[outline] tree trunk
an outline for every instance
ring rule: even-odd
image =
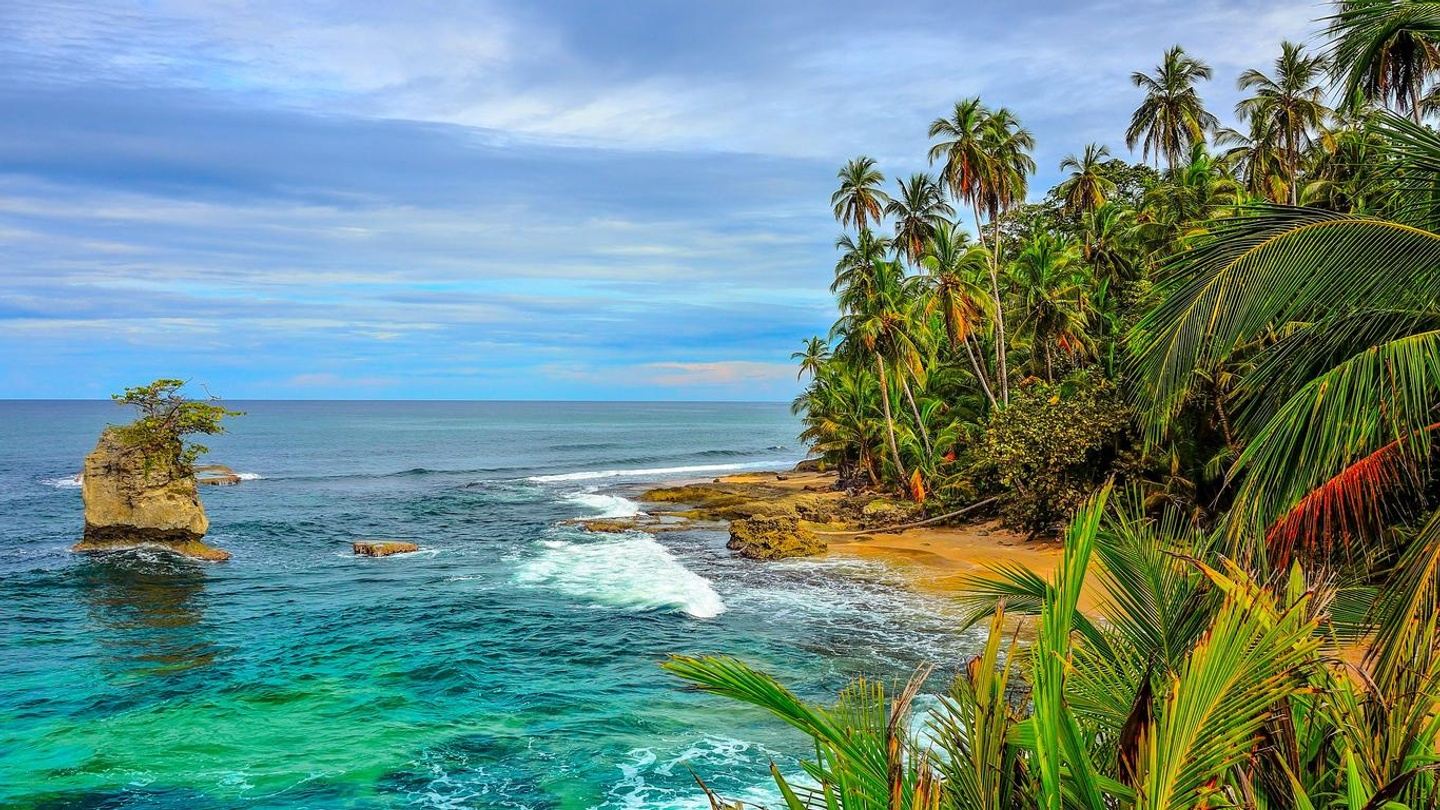
[[[882,355],[877,352],[875,356],[877,365],[879,385],[881,394],[883,413],[885,423],[888,445],[902,485],[908,477],[904,466],[901,460],[895,435],[885,364]]]
[[[996,399],[987,380],[987,375],[980,363],[977,354],[971,344],[968,334],[963,340],[964,346],[972,368],[979,382],[988,401],[992,407],[996,404]],[[954,347],[954,339],[952,335],[952,351]]]
[[[1044,342],[1044,350],[1046,369],[1047,381],[1053,383],[1054,381],[1052,347],[1049,341]]]
[[[933,459],[934,455],[926,427],[907,379],[902,374],[900,379],[903,391],[908,402],[928,457]]]
[[[992,296],[995,309],[997,374],[1000,391],[1000,399],[1007,405],[1009,400],[1009,383],[1006,350],[1005,325],[1003,307],[998,284],[998,272],[1001,249],[1001,242],[997,228],[994,237],[994,245],[990,267],[990,276],[992,284]],[[980,218],[978,202],[971,205],[976,219],[977,233],[983,234]],[[983,247],[983,235],[978,238]]]

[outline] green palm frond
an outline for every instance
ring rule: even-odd
[[[1440,235],[1398,223],[1308,209],[1269,207],[1252,217],[1225,221],[1213,228],[1214,238],[1178,262],[1169,282],[1170,294],[1140,321],[1133,332],[1140,408],[1152,439],[1159,438],[1191,388],[1193,368],[1212,366],[1272,324],[1312,318],[1320,312],[1351,308],[1404,308],[1421,306],[1440,281]]]
[[[1429,453],[1440,400],[1440,331],[1427,331],[1373,346],[1311,380],[1284,403],[1253,437],[1232,466],[1232,475],[1245,474],[1232,508],[1232,530],[1239,536],[1263,532],[1284,515],[1288,521],[1270,536],[1282,558],[1294,541],[1317,545],[1373,534],[1386,491],[1414,476]]]

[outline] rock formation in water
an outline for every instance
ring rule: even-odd
[[[82,477],[85,523],[83,540],[72,548],[78,552],[102,552],[141,547],[160,548],[194,558],[217,561],[229,559],[230,553],[204,544],[202,539],[208,528],[208,520],[198,496],[195,477],[177,454],[148,454],[125,442],[113,427],[103,433],[94,450],[86,457]]]
[[[799,556],[807,556],[826,551],[827,545],[824,540],[801,526],[798,517],[792,514],[772,514],[733,520],[730,524],[730,537],[727,548],[738,552],[741,556],[754,559],[770,560]]]
[[[373,557],[382,557],[402,553],[414,552],[419,550],[419,546],[415,543],[404,541],[378,540],[365,540],[352,542],[353,552],[357,555]]]

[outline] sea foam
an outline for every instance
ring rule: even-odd
[[[588,492],[577,492],[565,495],[563,499],[595,513],[589,517],[604,518],[617,518],[632,517],[640,514],[641,510],[639,504],[627,498],[611,495]]]
[[[543,483],[590,480],[619,477],[640,477],[762,468],[776,466],[776,462],[770,461],[759,462],[695,465],[645,469],[618,469],[591,471],[582,471],[533,476],[525,479],[532,482]]]
[[[45,479],[41,479],[41,483],[47,486],[61,489],[78,488],[82,486],[83,481],[81,473],[76,473],[69,476]]]
[[[539,553],[522,565],[515,578],[518,584],[548,588],[573,598],[631,610],[678,610],[697,618],[714,617],[725,610],[725,605],[709,581],[686,568],[651,535],[637,532],[611,535],[596,534],[586,541],[546,540],[539,543]]]

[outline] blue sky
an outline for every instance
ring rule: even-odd
[[[926,124],[967,94],[1013,108],[1038,139],[1036,194],[1055,184],[1059,159],[1093,139],[1123,155],[1122,130],[1139,96],[1127,79],[1177,41],[1217,69],[1203,94],[1222,116],[1235,103],[1234,78],[1245,68],[1270,65],[1282,38],[1309,40],[1325,7],[1309,2],[1214,0],[855,2],[622,0],[618,2],[240,2],[236,0],[6,1],[0,16],[0,397],[97,397],[158,376],[183,376],[229,398],[788,399],[797,390],[789,353],[833,318],[828,288],[837,228],[826,207],[836,168],[849,156],[871,154],[891,177],[925,168]]]

